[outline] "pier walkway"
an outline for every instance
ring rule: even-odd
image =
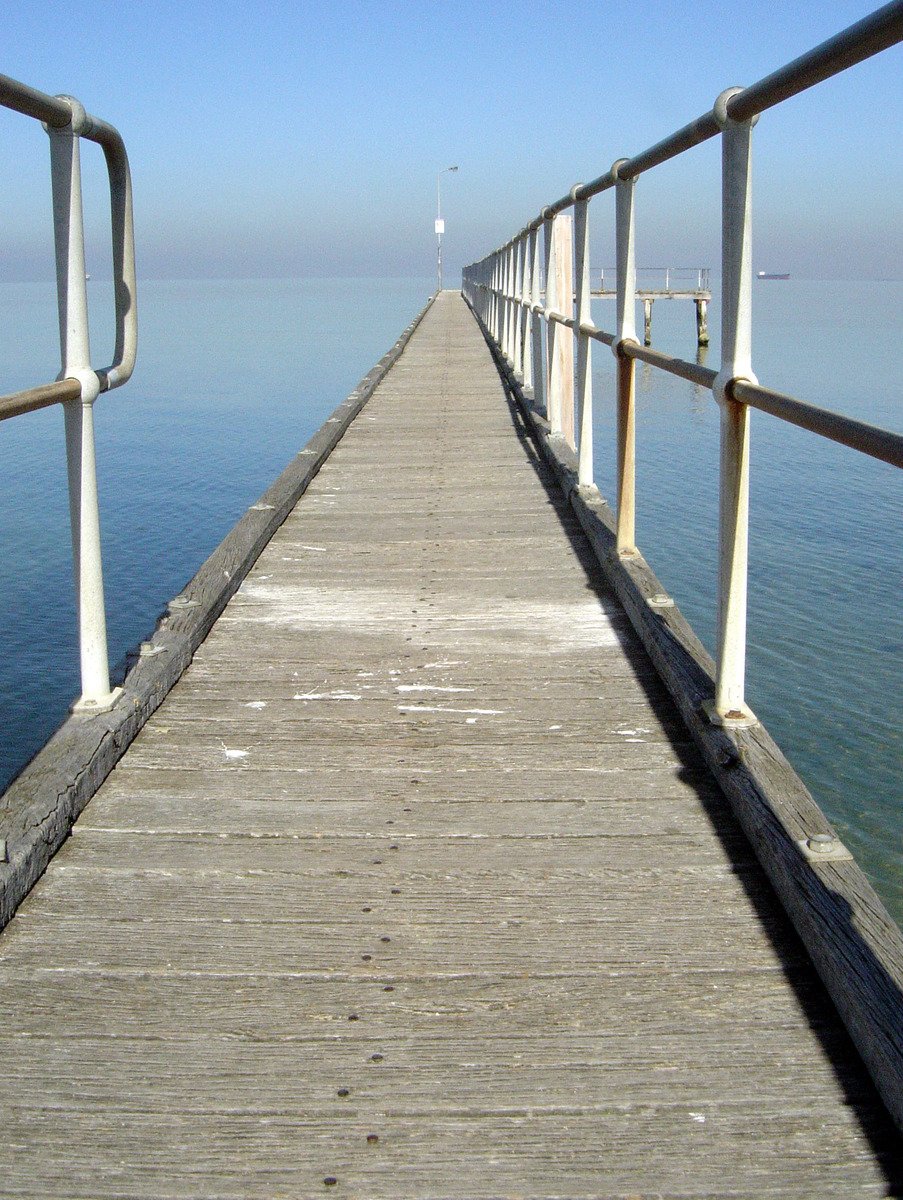
[[[83,813],[72,834],[0,938],[0,1195],[7,1197],[629,1197],[848,1197],[896,1195],[903,1178],[895,1132],[797,939],[625,616],[603,583],[592,552],[505,389],[477,324],[460,295],[445,292],[251,571],[178,683]]]

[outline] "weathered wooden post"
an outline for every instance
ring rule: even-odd
[[[756,720],[744,701],[747,601],[750,412],[748,406],[732,398],[732,383],[739,379],[757,382],[751,363],[751,177],[752,129],[758,117],[738,122],[727,114],[727,101],[743,89],[731,88],[719,95],[712,112],[722,132],[722,329],[721,366],[712,389],[721,409],[719,570],[716,693],[712,717],[718,724],[751,724]]]
[[[580,185],[576,185],[570,194],[574,199],[574,238],[576,274],[576,312],[575,331],[577,354],[576,374],[578,446],[578,484],[585,485],[593,483],[593,413],[591,340],[589,334],[592,328],[589,246],[588,200],[576,198]]]
[[[643,298],[644,314],[644,345],[650,346],[651,344],[652,311],[654,300],[650,298]]]
[[[709,346],[709,339],[707,321],[707,301],[698,297],[695,301],[696,315],[697,345],[702,346]]]
[[[617,172],[626,159],[613,163],[611,171],[616,180],[616,278],[617,336],[613,346],[617,364],[617,547],[619,554],[636,554],[635,535],[635,361],[624,353],[624,343],[636,341],[635,315],[636,285],[634,200],[635,179],[621,180]]]

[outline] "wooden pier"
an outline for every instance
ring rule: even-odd
[[[181,668],[180,631],[195,630],[193,660],[83,811],[71,835],[0,938],[3,1083],[0,1095],[0,1197],[169,1197],[872,1197],[901,1194],[903,1170],[898,1134],[757,860],[618,601],[462,297],[442,292],[359,414],[363,393],[323,431],[350,423],[331,455],[315,440],[297,504],[276,484],[173,608],[126,683],[125,704],[152,709]],[[113,744],[114,713],[87,719],[19,781],[36,790],[79,741]],[[259,553],[264,521],[280,526]]]
[[[710,272],[708,268],[637,268],[637,284],[634,297],[642,302],[644,315],[644,346],[650,346],[652,342],[652,325],[653,305],[656,300],[688,300],[694,302],[695,309],[697,345],[709,346],[708,319],[708,307],[712,297],[709,280]],[[603,269],[599,274],[599,286],[591,288],[591,297],[616,299],[617,287],[606,287],[606,273]],[[609,269],[609,279],[616,279],[616,270]]]

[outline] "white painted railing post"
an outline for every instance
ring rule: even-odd
[[[110,707],[119,693],[110,689],[102,570],[93,419],[93,405],[100,391],[100,381],[90,364],[90,354],[80,167],[79,132],[85,127],[86,113],[78,102],[66,97],[73,113],[71,124],[63,129],[46,126],[50,142],[58,301],[62,367],[59,378],[75,378],[81,383],[81,399],[65,403],[65,416],[71,529],[80,644],[81,694],[72,711],[97,712]]]
[[[514,317],[515,340],[514,345],[514,372],[522,384],[526,384],[526,362],[528,353],[527,340],[526,311],[524,304],[525,283],[528,269],[526,259],[527,235],[521,234],[516,243],[516,253],[518,257],[514,279],[514,291],[516,302]]]
[[[502,265],[502,258],[501,253],[497,251],[493,256],[492,264],[492,331],[493,337],[497,344],[501,345],[502,338],[501,327],[501,318],[502,308],[500,295],[502,283],[501,269]]]
[[[549,420],[552,434],[562,435],[570,446],[574,447],[574,339],[569,328],[550,319],[547,330],[552,337],[550,352]],[[552,220],[553,267],[547,280],[547,294],[554,278],[553,310],[569,319],[573,318],[573,222],[570,214],[559,213]]]
[[[752,120],[739,122],[728,117],[727,100],[742,89],[733,88],[718,96],[713,112],[722,134],[722,360],[712,391],[721,409],[718,625],[716,691],[713,719],[725,724],[746,724],[755,720],[744,700],[747,598],[750,412],[747,406],[732,398],[731,385],[737,378],[757,382],[752,371],[751,348],[752,265],[751,260],[751,180]]]
[[[610,172],[616,177],[616,289],[617,335],[612,347],[617,363],[617,550],[622,555],[635,554],[635,361],[624,353],[624,342],[637,342],[635,320],[636,279],[634,198],[635,179],[618,179],[618,169],[625,160],[615,161]]]
[[[593,413],[591,341],[588,330],[592,325],[589,244],[588,200],[575,199],[576,187],[571,194],[575,197],[574,216],[576,303],[576,320],[575,329],[577,353],[576,373],[578,448],[578,484],[585,485],[593,484]]]
[[[498,302],[499,306],[498,319],[499,332],[498,340],[501,350],[505,353],[505,340],[507,311],[506,288],[506,275],[507,265],[505,248],[498,253]]]
[[[523,267],[522,294],[523,305],[521,309],[523,349],[523,390],[532,393],[534,388],[533,367],[534,363],[533,340],[533,327],[531,310],[532,298],[533,245],[534,231],[528,230],[522,238]]]
[[[514,240],[512,247],[514,281],[513,290],[512,319],[513,345],[513,368],[515,377],[519,380],[523,381],[523,360],[522,309],[521,305],[523,282],[523,239],[519,237]]]
[[[505,306],[503,352],[510,365],[513,359],[512,315],[513,311],[512,297],[513,291],[513,267],[512,246],[510,242],[504,249],[504,284]]]
[[[532,287],[531,300],[531,332],[533,363],[532,369],[533,379],[533,406],[539,411],[544,411],[546,393],[545,389],[546,381],[543,346],[542,319],[540,314],[542,307],[542,245],[537,225],[530,232],[532,261],[531,280]]]
[[[553,233],[553,219],[543,212],[543,232],[545,275],[544,302],[545,314],[544,398],[545,402],[545,414],[548,421],[553,424],[552,372],[557,326],[548,316],[548,311],[555,309],[555,249]]]

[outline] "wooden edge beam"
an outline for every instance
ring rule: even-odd
[[[804,852],[807,839],[834,831],[814,799],[762,724],[729,730],[711,723],[706,710],[714,698],[714,663],[641,554],[622,556],[617,553],[615,516],[595,486],[578,486],[576,454],[559,439],[551,436],[548,423],[535,411],[475,314],[506,387],[520,407],[532,435],[584,529],[603,574],[617,596],[672,697],[692,737],[731,806],[829,994],[892,1118],[903,1130],[903,935],[852,856],[819,861]]]
[[[5,839],[8,861],[0,863],[0,930],[5,926],[69,833],[74,822],[147,721],[185,671],[197,649],[278,528],[282,524],[348,428],[401,355],[436,297],[432,298],[399,339],[335,411],[217,547],[159,621],[151,640],[126,657],[122,696],[107,714],[69,716],[40,752],[20,772],[0,799],[0,839]]]

